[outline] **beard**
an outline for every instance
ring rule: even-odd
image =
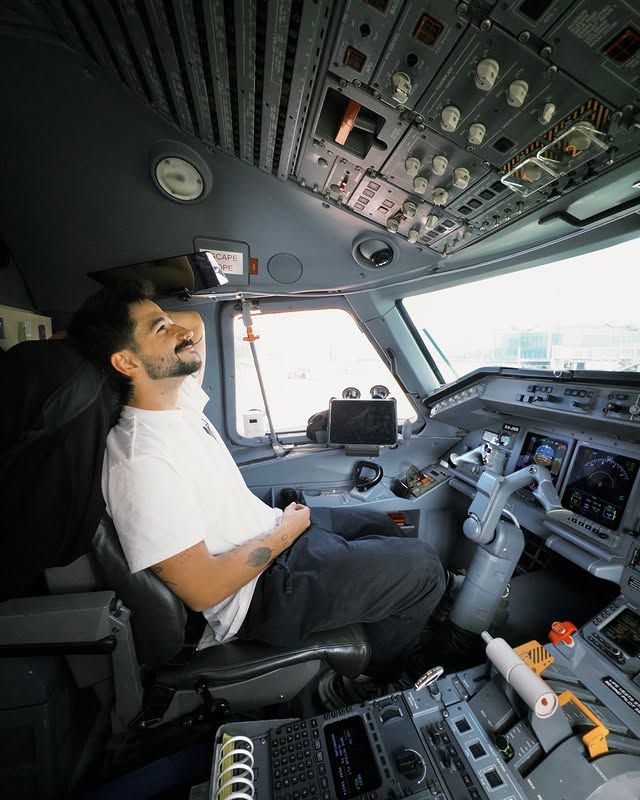
[[[160,380],[168,378],[181,377],[190,375],[198,371],[201,366],[201,361],[199,355],[195,360],[184,361],[180,358],[176,350],[175,357],[165,358],[166,357],[153,358],[139,353],[139,357],[143,365],[148,376],[153,380]]]

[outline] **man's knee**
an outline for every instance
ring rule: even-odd
[[[439,557],[432,546],[422,540],[412,540],[412,552],[408,567],[412,576],[418,585],[422,585],[424,592],[439,599],[444,593],[446,586],[446,578],[445,571]]]

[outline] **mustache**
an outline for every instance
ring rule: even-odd
[[[189,338],[190,339],[184,339],[181,344],[177,345],[175,349],[175,353],[177,354],[183,350],[188,348],[189,347],[194,345],[194,344],[193,340]]]

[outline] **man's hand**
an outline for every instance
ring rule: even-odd
[[[208,552],[203,541],[151,567],[153,571],[194,611],[201,611],[224,600],[262,572],[272,560],[290,546],[310,526],[310,509],[302,504],[291,503],[285,509],[279,526],[272,531],[252,539],[228,552],[214,556]]]
[[[305,531],[310,526],[310,509],[306,506],[300,503],[292,502],[284,509],[283,513],[282,524],[286,522],[291,524],[293,528],[300,531],[299,535]]]
[[[206,356],[206,346],[204,322],[200,314],[194,311],[171,311],[167,312],[175,324],[193,331],[193,339],[194,349],[200,357],[201,361],[200,369],[194,376],[200,385],[202,385]]]

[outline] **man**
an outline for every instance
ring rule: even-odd
[[[86,356],[109,370],[118,381],[125,402],[119,423],[109,433],[102,477],[105,499],[132,573],[149,567],[192,609],[203,613],[219,642],[234,636],[292,647],[310,634],[356,622],[365,623],[373,654],[369,671],[384,678],[401,672],[407,655],[444,591],[444,572],[435,552],[423,542],[405,537],[387,515],[344,515],[334,531],[311,521],[308,507],[293,502],[282,511],[267,506],[249,490],[222,440],[202,411],[209,398],[201,388],[205,357],[204,324],[196,312],[164,312],[143,284],[124,284],[114,289],[104,289],[86,301],[70,325],[69,334]]]

